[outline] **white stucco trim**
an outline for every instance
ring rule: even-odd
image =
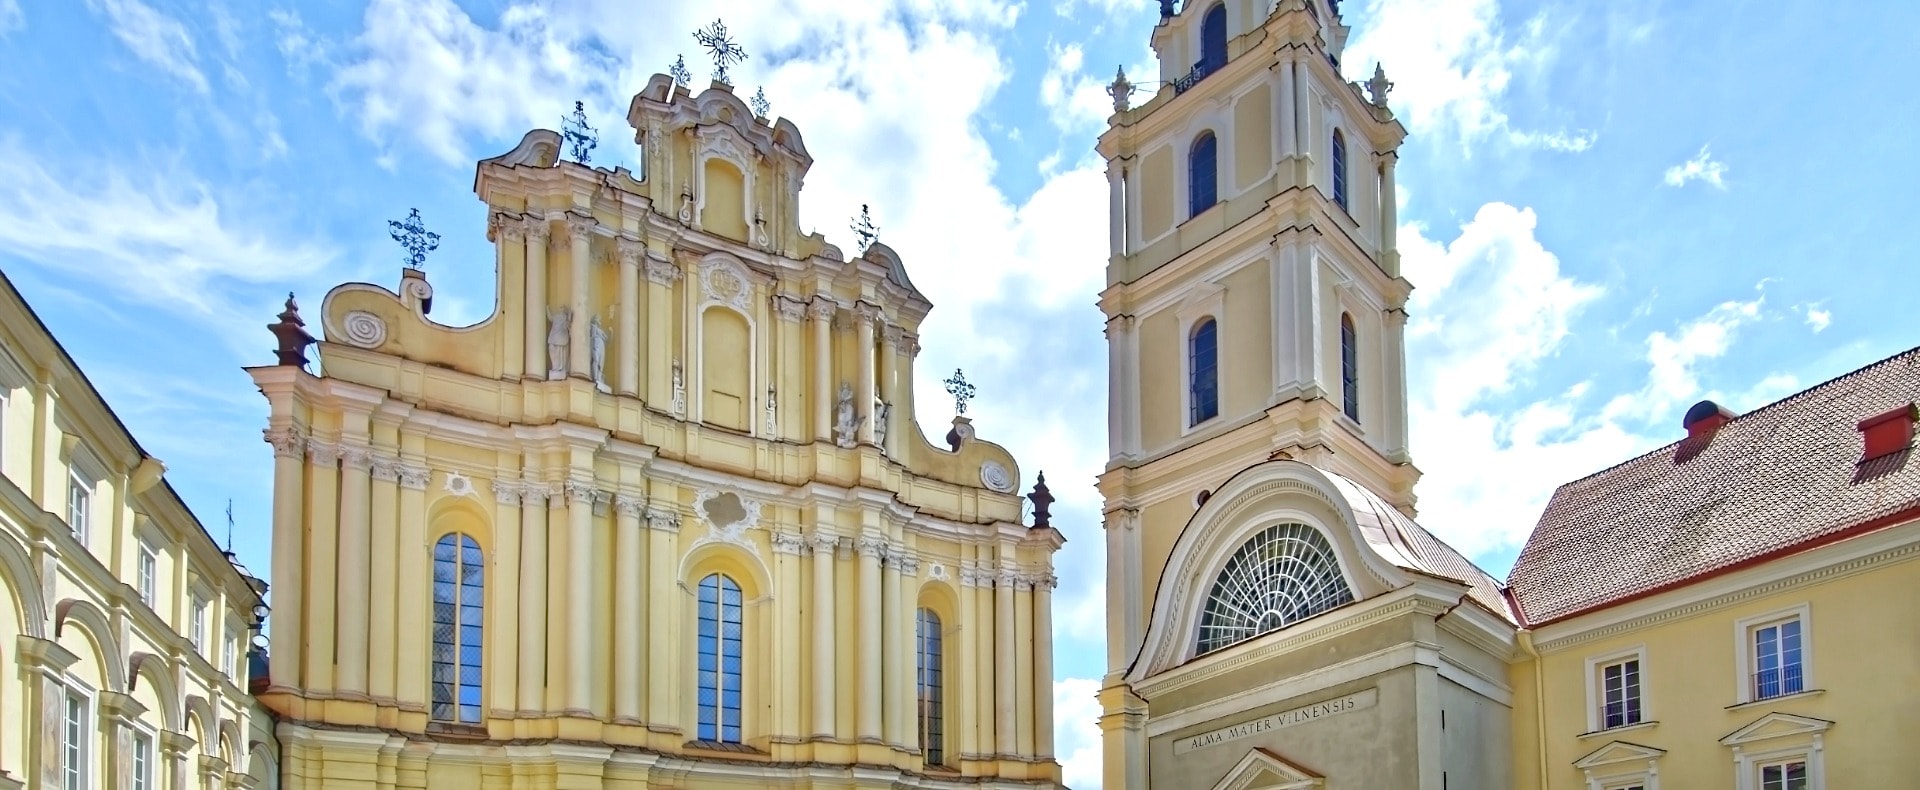
[[[1227,366],[1222,364],[1225,341],[1229,327],[1225,307],[1226,288],[1215,281],[1204,281],[1196,285],[1187,299],[1176,308],[1175,315],[1179,334],[1180,406],[1179,421],[1183,438],[1205,427],[1211,427],[1225,417],[1226,386],[1228,377]],[[1193,331],[1205,318],[1215,321],[1215,415],[1197,422],[1192,421],[1193,393],[1192,382],[1193,362],[1191,341]]]
[[[1834,723],[1824,720],[1776,712],[1769,713],[1722,738],[1719,742],[1732,749],[1736,774],[1734,786],[1737,790],[1760,790],[1760,772],[1766,767],[1796,761],[1805,761],[1809,790],[1825,790],[1824,775],[1824,734]]]
[[[1613,741],[1574,762],[1574,767],[1581,769],[1585,783],[1583,790],[1619,790],[1623,788],[1639,787],[1645,790],[1659,790],[1658,760],[1667,752],[1660,749],[1619,741]]]
[[[1605,729],[1602,711],[1605,703],[1603,685],[1599,677],[1600,671],[1605,667],[1629,661],[1638,661],[1641,717],[1639,721],[1624,726],[1634,726],[1655,720],[1652,714],[1646,680],[1648,667],[1645,644],[1641,644],[1625,649],[1588,657],[1585,662],[1585,686],[1587,694],[1587,732],[1594,733]]]
[[[1755,655],[1754,630],[1794,620],[1799,620],[1801,631],[1801,690],[1811,690],[1819,688],[1815,683],[1813,638],[1814,634],[1810,604],[1803,602],[1796,605],[1736,620],[1733,625],[1735,644],[1735,705],[1756,701],[1753,676],[1757,659]]]

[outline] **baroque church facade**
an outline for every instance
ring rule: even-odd
[[[283,788],[1055,787],[1060,778],[1052,753],[1051,559],[1064,540],[1048,523],[1044,484],[1034,489],[1034,524],[1025,525],[1016,460],[959,416],[940,445],[920,433],[913,387],[920,324],[931,308],[894,251],[876,241],[853,257],[798,228],[799,188],[812,160],[792,123],[759,117],[721,81],[697,94],[659,74],[633,100],[627,117],[646,157],[642,175],[561,160],[562,136],[536,129],[509,153],[479,163],[474,188],[489,212],[499,299],[492,314],[472,327],[443,326],[429,317],[434,290],[419,267],[404,269],[397,291],[355,282],[335,287],[318,309],[318,373],[304,354],[314,339],[291,299],[280,323],[281,363],[249,370],[272,409],[274,626],[263,703],[279,718]]]

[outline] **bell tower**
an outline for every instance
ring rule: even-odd
[[[1369,83],[1349,83],[1339,71],[1348,31],[1334,0],[1196,0],[1179,4],[1164,0],[1151,39],[1161,72],[1153,85],[1135,85],[1121,72],[1110,87],[1115,112],[1097,147],[1109,164],[1111,249],[1102,304],[1109,347],[1109,461],[1101,479],[1108,553],[1108,667],[1103,699],[1107,788],[1146,786],[1145,704],[1122,680],[1146,632],[1154,593],[1175,540],[1201,503],[1238,471],[1273,458],[1292,458],[1344,475],[1411,517],[1418,474],[1408,453],[1403,340],[1410,283],[1402,277],[1395,245],[1394,161],[1406,131],[1386,106],[1391,84],[1377,66]]]

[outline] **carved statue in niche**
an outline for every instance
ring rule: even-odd
[[[684,416],[686,407],[686,394],[682,363],[676,359],[672,365],[671,377],[672,395],[672,411],[675,416]]]
[[[769,438],[776,435],[778,431],[777,424],[777,409],[776,392],[771,386],[767,391],[765,406],[765,432]]]
[[[876,401],[874,413],[874,423],[875,443],[885,449],[890,420],[890,404],[883,400]]]
[[[835,430],[836,434],[836,444],[844,449],[856,446],[858,429],[864,418],[856,416],[851,386],[844,381],[839,390]]]
[[[570,307],[562,305],[548,308],[549,332],[547,339],[547,348],[549,360],[549,369],[547,375],[549,380],[560,380],[566,378],[568,374],[570,337],[570,328],[572,313]]]
[[[606,382],[604,372],[607,346],[609,334],[596,314],[590,318],[590,375],[596,387],[600,392],[611,392],[610,388]]]

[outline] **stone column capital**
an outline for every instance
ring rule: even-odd
[[[304,453],[307,437],[304,431],[296,426],[289,425],[268,428],[263,431],[264,440],[273,446],[275,457],[301,458]]]
[[[402,462],[399,466],[398,471],[399,483],[405,489],[425,491],[430,478],[430,470],[425,466],[406,463]]]
[[[546,484],[536,481],[527,481],[516,483],[512,481],[504,481],[507,485],[514,485],[522,506],[537,507],[547,504],[551,491]]]
[[[650,282],[662,285],[671,285],[681,279],[682,273],[680,267],[668,258],[650,252],[646,255],[645,266],[646,274]]]
[[[644,511],[644,517],[648,528],[666,532],[677,532],[681,524],[680,514],[676,511],[661,507],[647,506]]]
[[[640,518],[646,509],[646,499],[641,496],[619,493],[613,496],[613,505],[620,516],[627,518]]]
[[[496,501],[500,505],[518,506],[521,502],[522,484],[517,481],[496,478],[491,483],[491,487],[495,495]]]
[[[96,699],[104,718],[116,724],[130,725],[149,710],[129,694],[110,691],[96,692]]]
[[[588,239],[599,225],[597,219],[590,215],[579,214],[569,211],[564,216],[564,221],[571,240],[579,241]]]
[[[525,237],[528,241],[536,243],[543,243],[551,237],[551,227],[549,222],[545,217],[527,216],[522,218],[522,230]]]
[[[863,537],[856,540],[856,551],[863,557],[872,557],[884,560],[888,556],[890,547],[885,540],[876,538]]]
[[[809,303],[808,310],[809,316],[816,321],[830,321],[835,315],[839,309],[839,304],[830,298],[816,294]]]
[[[774,552],[780,554],[799,555],[805,553],[808,547],[808,541],[798,533],[776,531],[771,533],[770,540]]]
[[[616,238],[616,255],[620,264],[626,267],[638,267],[646,257],[647,250],[644,241],[638,238],[624,235]]]
[[[783,320],[793,322],[801,321],[806,318],[809,303],[793,295],[781,293],[783,294],[775,294],[772,298],[776,314]]]

